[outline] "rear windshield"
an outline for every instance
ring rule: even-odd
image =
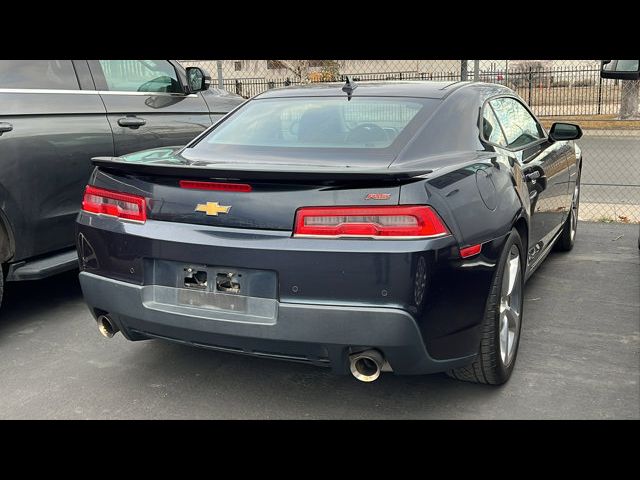
[[[297,97],[262,99],[251,101],[209,133],[204,139],[194,146],[194,153],[225,145],[231,146],[327,149],[387,149],[412,124],[412,120],[423,117],[424,109],[432,110],[435,101],[429,99],[373,97],[354,97],[349,100],[345,97]]]

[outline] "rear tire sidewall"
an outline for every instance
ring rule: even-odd
[[[523,306],[524,302],[524,279],[525,273],[524,250],[522,241],[518,232],[514,228],[506,241],[501,255],[498,274],[495,276],[492,288],[496,288],[499,293],[494,303],[488,305],[487,318],[494,322],[493,349],[489,352],[494,358],[491,360],[495,361],[496,383],[501,384],[507,381],[510,377],[516,363],[519,349],[519,345],[522,329],[524,314]],[[508,366],[503,363],[500,352],[500,295],[502,282],[509,257],[512,245],[516,245],[519,251],[520,263],[520,287],[521,291],[519,308],[520,314],[520,320],[519,327],[514,344],[515,351],[512,359]]]
[[[0,262],[0,310],[2,307],[3,294],[4,286],[4,267]]]

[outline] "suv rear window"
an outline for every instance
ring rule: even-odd
[[[78,90],[79,86],[73,65],[70,60],[4,60],[0,62],[0,88],[27,89],[45,89]]]
[[[348,101],[346,97],[298,97],[259,99],[251,101],[215,129],[194,147],[194,152],[216,145],[227,145],[286,148],[290,147],[315,148],[382,149],[389,147],[425,106],[429,101],[425,99],[374,97],[354,97]]]

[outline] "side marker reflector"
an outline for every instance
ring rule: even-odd
[[[482,244],[478,244],[476,245],[470,246],[463,248],[460,249],[460,254],[462,258],[468,258],[475,255],[479,254],[482,248]]]

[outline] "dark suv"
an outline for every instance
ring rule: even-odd
[[[2,299],[3,281],[33,280],[76,267],[77,261],[74,245],[74,224],[87,180],[92,169],[91,156],[116,156],[144,149],[185,144],[244,100],[239,96],[209,87],[210,79],[200,68],[184,68],[174,60],[39,60],[17,61],[0,61],[0,264],[4,273],[0,275],[0,303]]]

